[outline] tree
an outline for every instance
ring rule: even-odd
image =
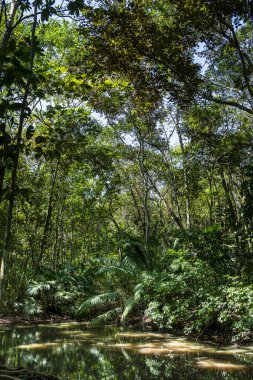
[[[158,96],[162,96],[166,93],[180,104],[184,106],[194,100],[204,100],[233,107],[252,115],[251,102],[252,102],[250,38],[251,18],[249,6],[238,1],[228,5],[227,1],[215,2],[183,0],[179,2],[172,1],[168,2],[161,1],[149,2],[138,1],[125,3],[112,1],[86,8],[83,26],[83,32],[91,45],[91,50],[97,59],[93,66],[93,70],[103,71],[112,75],[120,74],[130,78],[135,88],[147,90]],[[220,77],[214,74],[218,72]]]

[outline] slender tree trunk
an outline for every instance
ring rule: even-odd
[[[110,199],[109,206],[109,210],[107,212],[109,216],[114,224],[117,230],[117,240],[118,250],[120,261],[121,263],[123,258],[122,252],[121,245],[121,230],[113,214],[111,209],[112,207],[112,199]]]
[[[142,219],[141,212],[137,199],[132,186],[129,186],[129,188],[133,201],[135,208],[135,209],[137,212],[139,220],[141,220]],[[126,180],[128,180],[130,184],[130,180],[130,179],[127,173],[122,166],[122,170],[125,176]],[[137,189],[136,192],[138,193]],[[138,195],[139,197],[139,194]]]
[[[58,259],[59,252],[59,248],[58,250],[59,244],[59,235],[60,223],[62,219],[62,210],[63,200],[61,196],[60,201],[57,214],[55,230],[55,239],[53,247],[53,260],[52,258],[53,267],[56,271],[57,267],[57,265],[59,258]]]
[[[136,135],[139,145],[138,160],[140,173],[142,178],[143,188],[143,193],[141,197],[142,198],[143,218],[143,227],[144,247],[147,265],[151,267],[152,260],[149,249],[150,249],[149,245],[150,239],[150,226],[149,203],[149,196],[150,192],[149,179],[148,170],[145,166],[146,157],[145,150],[144,142],[144,138],[143,134],[136,129]]]
[[[10,5],[10,9],[9,16],[5,21],[5,26],[6,24],[5,30],[1,43],[1,48],[3,49],[7,47],[9,43],[13,29],[13,26],[18,7],[18,3],[16,0],[12,0]],[[5,6],[6,8],[6,5]]]
[[[212,225],[213,225],[213,212],[214,204],[213,200],[212,179],[210,178],[208,179],[209,183],[210,196],[209,194],[210,201],[207,196],[207,200],[209,209],[209,224]]]
[[[152,177],[148,177],[153,189],[159,196],[161,200],[163,200],[164,203],[169,213],[174,221],[181,230],[184,230],[184,226],[182,220],[180,219],[182,218],[177,215],[169,204],[166,198],[161,192],[158,187],[151,178]]]
[[[183,159],[183,173],[184,181],[185,197],[186,217],[186,228],[189,229],[191,228],[190,209],[190,201],[189,188],[188,167],[187,158],[183,141],[182,134],[180,129],[179,112],[177,109],[176,120],[176,125],[175,125],[178,136]]]
[[[170,247],[171,245],[171,243],[168,237],[168,234],[166,230],[167,225],[163,214],[161,203],[162,203],[162,200],[159,200],[160,206],[159,204],[158,210],[159,208],[160,221],[161,225],[163,228],[162,238],[165,244],[166,248]]]
[[[18,126],[17,137],[16,136],[17,142],[16,154],[14,159],[10,185],[9,190],[9,201],[7,215],[5,232],[3,248],[2,254],[0,254],[0,299],[1,299],[3,292],[4,281],[10,247],[11,236],[12,218],[15,196],[16,184],[18,167],[21,145],[22,133],[26,115],[27,102],[30,90],[33,71],[34,62],[35,54],[34,46],[35,40],[35,34],[37,23],[37,1],[35,1],[34,10],[34,17],[31,34],[31,42],[30,49],[31,47],[30,55],[29,72],[24,94],[21,109],[20,117]]]
[[[0,45],[2,49],[6,49],[8,46],[11,35],[13,30],[13,26],[15,18],[16,13],[18,8],[18,4],[16,0],[13,0],[10,5],[10,11],[8,16],[6,13],[6,6],[5,2],[2,3],[1,12],[1,23],[2,25],[2,21],[5,17],[5,29],[2,40]],[[0,203],[1,201],[3,190],[3,184],[5,172],[5,164],[4,160],[5,152],[5,145],[4,141],[5,137],[5,129],[6,127],[4,122],[3,121],[0,125],[0,129],[2,133],[3,138],[3,142],[0,145]]]
[[[52,214],[53,206],[53,199],[55,186],[58,174],[59,163],[59,159],[57,162],[55,171],[53,177],[51,186],[50,195],[47,212],[46,218],[44,226],[43,234],[40,247],[40,252],[36,267],[36,272],[39,272],[41,262],[44,256],[45,251],[48,238],[48,235],[51,218]]]
[[[5,171],[5,162],[4,155],[5,157],[4,151],[5,153],[4,141],[1,145],[0,143],[0,203],[2,198],[3,192],[3,187]],[[2,134],[4,137],[5,130],[5,126],[3,123],[2,127],[3,129]],[[1,124],[0,127],[1,129]]]
[[[226,180],[224,174],[223,170],[220,170],[221,180],[222,180],[222,184],[227,202],[229,210],[230,216],[230,220],[233,222],[229,224],[232,225],[233,229],[236,230],[237,228],[237,214],[231,198],[230,190]]]
[[[181,207],[178,200],[179,198],[179,196],[177,192],[176,185],[175,187],[176,181],[175,176],[172,170],[171,169],[172,162],[168,160],[164,151],[165,150],[160,149],[163,159],[165,165],[168,170],[169,180],[170,180],[169,184],[170,188],[171,186],[172,192],[171,198],[172,208],[174,204],[175,204],[178,217],[178,220],[182,220],[181,211]]]

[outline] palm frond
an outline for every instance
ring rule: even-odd
[[[80,305],[77,311],[77,316],[81,316],[81,314],[88,311],[97,306],[102,306],[115,301],[118,297],[119,299],[119,293],[116,291],[112,292],[110,292],[97,295],[93,296],[89,298],[84,302]]]
[[[56,285],[56,281],[48,281],[45,279],[38,282],[35,281],[31,282],[29,286],[27,291],[28,295],[32,296],[36,296],[40,294],[40,293],[47,292],[51,291],[55,286]]]
[[[124,258],[126,258],[133,263],[139,268],[144,270],[147,266],[147,260],[146,256],[145,251],[141,243],[136,240],[132,239],[128,239],[124,245],[123,247],[124,253]]]
[[[121,321],[124,322],[126,318],[133,309],[141,300],[144,293],[144,289],[143,284],[139,283],[141,284],[137,284],[134,289],[134,295],[128,299],[125,303],[125,307],[123,312],[121,316]]]
[[[134,297],[129,298],[127,301],[126,301],[124,310],[121,316],[121,320],[122,322],[125,321],[126,318],[129,314],[136,304],[137,301],[136,301]]]
[[[132,260],[132,258],[126,255],[123,258],[121,265],[125,268],[133,273],[134,273],[138,272],[139,274],[140,268],[134,260]]]
[[[122,308],[120,307],[116,307],[118,308],[112,309],[102,314],[91,320],[91,321],[87,324],[91,326],[104,324],[109,321],[111,320],[115,320],[118,316],[119,317],[122,311]]]
[[[114,273],[121,274],[125,276],[128,275],[132,276],[134,275],[133,271],[132,271],[121,265],[115,266],[117,265],[112,265],[110,266],[105,267],[101,269],[100,270],[99,272],[100,274],[111,273],[109,272]]]

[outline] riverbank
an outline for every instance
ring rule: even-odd
[[[76,321],[74,319],[67,316],[52,315],[43,317],[31,317],[16,315],[18,316],[1,316],[0,314],[0,326],[21,325],[27,325],[43,323],[42,324],[58,323],[62,323],[70,321],[72,322]]]

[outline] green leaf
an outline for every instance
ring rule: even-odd
[[[120,314],[122,310],[123,309],[119,307],[108,311],[102,314],[101,314],[95,318],[91,320],[88,324],[89,325],[99,325],[104,324],[109,321],[111,320],[115,320]]]
[[[33,125],[29,125],[27,128],[26,133],[26,139],[29,140],[33,137],[34,133],[34,129]]]
[[[97,306],[100,306],[105,305],[114,301],[119,298],[119,293],[116,291],[114,292],[105,293],[93,296],[89,298],[84,302],[81,304],[77,311],[77,315],[79,315],[85,311],[87,311]]]
[[[40,135],[36,137],[35,140],[36,144],[40,144],[46,142],[46,138],[44,136]]]

